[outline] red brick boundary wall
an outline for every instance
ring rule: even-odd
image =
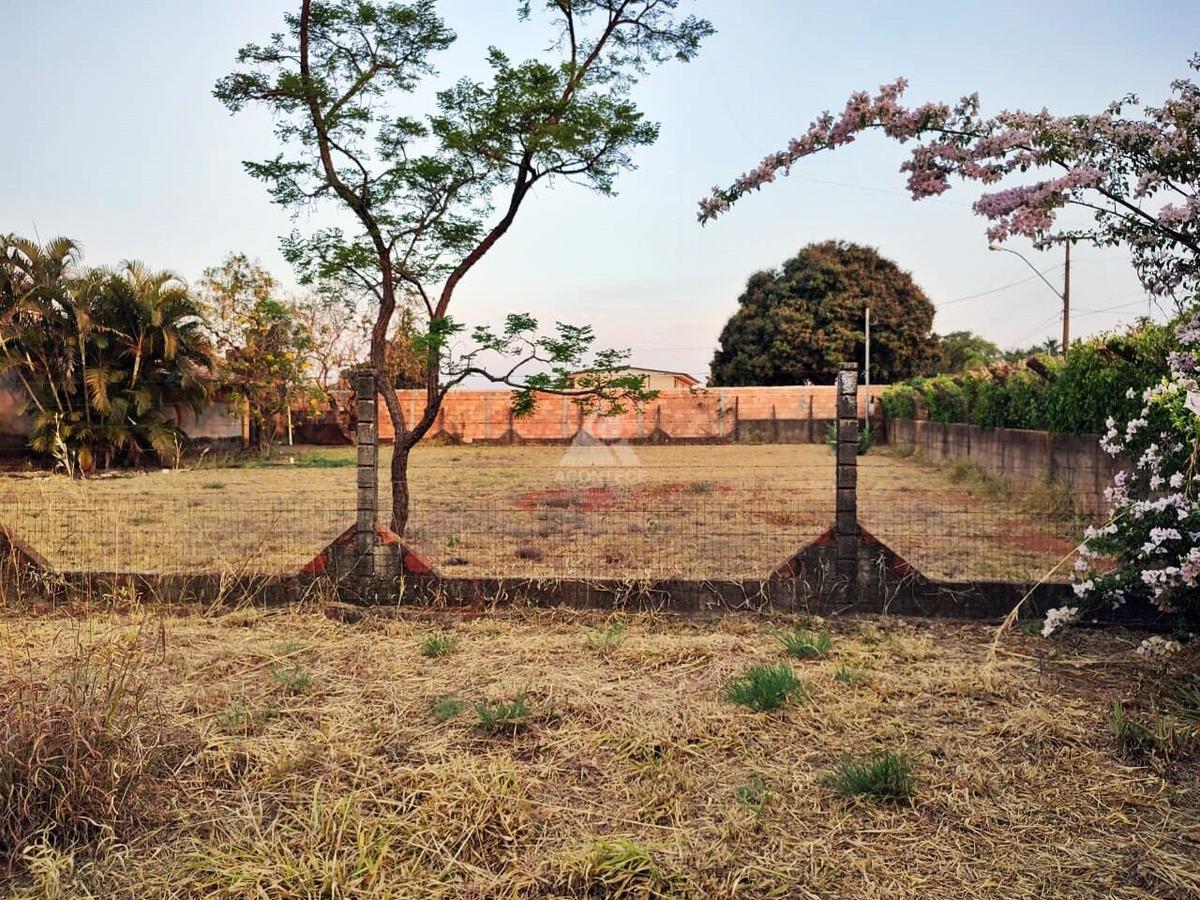
[[[569,443],[582,432],[604,441],[684,442],[823,443],[828,424],[836,420],[836,386],[830,385],[663,390],[641,410],[632,409],[615,416],[586,415],[568,398],[552,395],[540,396],[534,413],[516,418],[510,412],[510,392],[502,390],[456,390],[448,393],[429,438],[467,444]],[[408,421],[417,421],[424,407],[424,390],[398,390],[397,395]],[[394,441],[394,430],[381,399],[379,414],[379,441]],[[878,398],[885,386],[871,385],[870,394],[878,410]],[[867,389],[859,387],[859,408],[867,409]]]

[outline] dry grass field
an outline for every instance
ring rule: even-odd
[[[1129,653],[1136,636],[1077,632],[1058,642],[1009,631],[990,657],[994,631],[982,626],[871,618],[799,623],[832,635],[823,655],[801,660],[785,655],[777,634],[797,621],[765,617],[678,618],[513,610],[488,614],[374,610],[352,625],[329,620],[317,608],[202,615],[192,610],[60,610],[0,610],[0,782],[13,798],[0,813],[0,841],[13,897],[497,898],[501,897],[726,898],[1179,898],[1200,896],[1200,784],[1189,760],[1121,752],[1108,729],[1111,700],[1123,696],[1132,712],[1166,696],[1161,665]],[[866,758],[890,750],[909,766],[916,785],[910,796],[851,795],[831,779],[848,757]],[[789,665],[802,686],[778,711],[756,712],[727,700],[728,683],[751,665]]]
[[[763,577],[833,522],[834,466],[828,448],[810,445],[646,447],[420,447],[412,457],[413,511],[408,539],[445,574],[493,576],[746,579]],[[0,480],[0,519],[62,568],[137,571],[296,571],[354,520],[353,448],[297,448],[268,463],[206,459],[184,470],[75,481],[60,476],[8,477]],[[878,450],[860,460],[860,517],[865,526],[930,577],[1035,581],[1070,554],[1075,530],[1046,513],[1061,497],[1010,498],[999,486],[961,470],[936,468]]]

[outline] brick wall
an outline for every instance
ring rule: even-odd
[[[777,440],[782,442],[823,441],[825,423],[836,419],[836,388],[832,386],[785,386],[664,390],[641,410],[631,409],[617,416],[584,415],[569,399],[552,395],[541,396],[533,413],[522,417],[510,416],[510,392],[499,390],[459,390],[448,393],[430,436],[466,443],[569,442],[582,430],[603,440],[657,441],[690,441]],[[396,392],[408,421],[417,421],[424,408],[424,390],[402,390]],[[381,399],[379,419],[380,440],[393,441],[394,431]],[[858,400],[865,415],[867,391],[860,387]],[[885,386],[871,386],[871,395],[877,399]],[[813,427],[795,428],[795,423],[812,423]]]

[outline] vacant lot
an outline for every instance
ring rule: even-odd
[[[707,620],[516,611],[480,616],[377,612],[352,625],[330,621],[318,611],[236,612],[209,618],[192,612],[111,614],[71,610],[0,617],[0,693],[7,698],[3,750],[11,751],[24,703],[38,703],[35,728],[53,731],[42,757],[71,744],[51,723],[86,723],[93,754],[68,753],[66,767],[44,769],[34,794],[93,765],[86,791],[54,805],[11,804],[0,815],[41,835],[17,850],[15,885],[30,896],[484,897],[854,897],[859,898],[1188,897],[1200,892],[1200,795],[1194,767],[1120,754],[1106,726],[1117,685],[1154,685],[1162,670],[1128,652],[1134,639],[1115,632],[1054,643],[1010,632],[989,663],[993,632],[982,627],[877,619],[803,623],[833,635],[825,655],[805,660],[785,656],[778,634],[795,620],[732,616]],[[843,796],[828,779],[842,760],[885,749],[908,761],[917,784],[910,799]],[[757,713],[725,699],[727,682],[752,664],[790,665],[803,686],[781,710]],[[87,828],[72,806],[91,804]],[[128,788],[121,805],[105,806],[120,788]]]
[[[833,522],[833,455],[822,445],[662,447],[422,447],[411,462],[414,503],[409,540],[446,574],[537,577],[762,578]],[[206,459],[192,469],[74,482],[61,476],[10,478],[0,481],[0,518],[60,567],[111,570],[295,571],[353,521],[355,505],[353,448],[299,449],[268,464],[233,467]],[[878,451],[860,459],[860,516],[865,526],[929,576],[955,579],[1035,580],[1071,554],[1074,530],[1047,514],[1046,497],[1015,499],[964,470],[952,473]]]

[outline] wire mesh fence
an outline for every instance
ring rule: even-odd
[[[834,461],[829,449],[822,445],[737,444],[652,446],[592,443],[567,446],[422,446],[413,453],[411,468],[412,504],[404,541],[444,576],[585,579],[745,580],[769,577],[786,560],[830,527],[834,513]],[[294,449],[268,463],[219,464],[207,459],[195,468],[81,481],[52,476],[4,479],[0,484],[0,521],[63,571],[175,573],[279,573],[296,572],[353,523],[356,511],[354,449],[347,447]],[[1073,550],[1090,517],[1074,514],[1070,497],[1050,487],[1018,492],[961,465],[935,465],[878,448],[859,459],[859,521],[868,530],[923,574],[936,579],[1033,582],[1052,572],[1052,580],[1067,580]],[[388,449],[381,458],[381,520],[389,521]]]

